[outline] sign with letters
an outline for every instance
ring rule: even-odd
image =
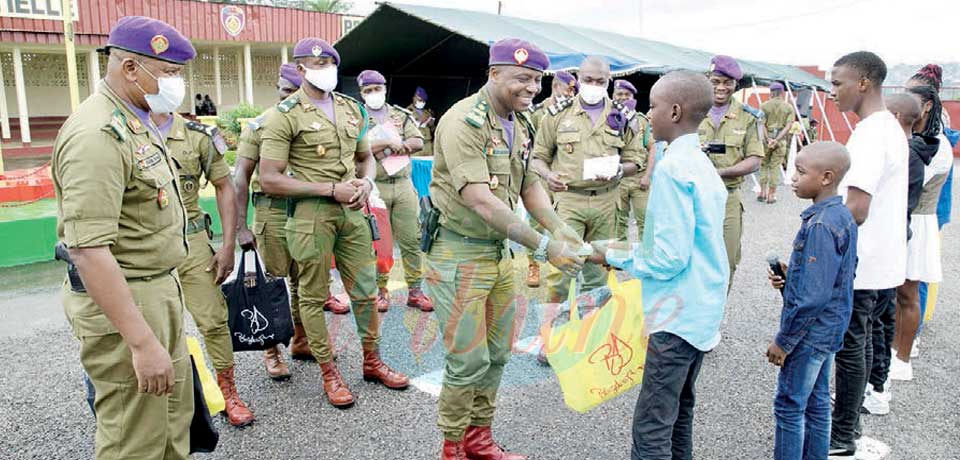
[[[0,16],[5,17],[47,20],[62,20],[61,0],[0,0]],[[79,20],[78,12],[76,6],[77,0],[73,0],[74,5],[72,18],[74,22]]]

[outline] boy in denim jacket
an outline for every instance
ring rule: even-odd
[[[828,454],[831,422],[829,392],[829,381],[834,354],[840,349],[851,316],[853,297],[853,283],[857,259],[857,224],[837,193],[838,186],[850,166],[850,158],[844,146],[834,142],[817,142],[804,149],[797,158],[792,188],[798,197],[814,201],[801,215],[802,223],[794,242],[789,266],[781,264],[786,280],[769,271],[769,278],[774,288],[782,289],[784,301],[779,330],[766,353],[769,362],[781,368],[774,405],[776,423],[775,444],[775,459],[826,459]]]

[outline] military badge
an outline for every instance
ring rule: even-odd
[[[188,179],[183,182],[183,187],[186,192],[192,192],[196,189],[196,185],[195,181],[191,179]]]
[[[164,35],[158,34],[151,38],[150,42],[150,46],[154,53],[159,55],[166,51],[169,47],[169,41]]]
[[[319,157],[323,157],[326,153],[326,150],[324,146],[322,145],[318,145],[316,149],[317,153]]]
[[[128,125],[132,131],[138,131],[142,129],[142,125],[138,118],[129,118],[128,121]]]
[[[314,56],[316,57],[320,57],[323,52],[322,48],[319,46],[314,46],[311,51]]]
[[[499,181],[497,176],[493,175],[490,178],[489,182],[489,186],[491,190],[496,190],[499,186]]]
[[[567,143],[569,144],[565,144],[565,151],[568,153],[572,153],[574,149],[574,145],[571,143]]]
[[[163,188],[158,189],[157,198],[158,206],[162,209],[166,208],[169,204],[169,198]]]
[[[514,53],[513,57],[515,61],[519,66],[526,62],[529,56],[529,52],[523,48],[518,48]]]

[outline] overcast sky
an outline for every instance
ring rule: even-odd
[[[816,65],[826,68],[836,59],[847,52],[864,49],[876,52],[889,64],[921,64],[929,62],[960,62],[960,0],[609,0],[503,0],[503,14],[545,21],[579,25],[647,38],[744,58],[799,65]],[[498,0],[403,0],[397,3],[417,4],[483,11],[496,13]],[[355,12],[365,15],[376,7],[373,0],[355,0]]]

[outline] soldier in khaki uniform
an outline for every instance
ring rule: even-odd
[[[757,198],[768,203],[776,203],[776,189],[780,182],[782,174],[782,167],[788,151],[787,139],[795,117],[792,105],[786,102],[783,83],[775,82],[770,85],[770,99],[762,104],[760,108],[763,113],[763,122],[766,132],[765,156],[761,166],[760,181],[761,191]]]
[[[739,189],[745,177],[757,170],[763,158],[761,113],[731,98],[743,74],[738,64],[731,56],[717,55],[711,61],[709,78],[714,88],[714,104],[707,116],[701,123],[698,132],[704,150],[716,167],[727,188],[728,192],[724,224],[724,237],[730,269],[730,286],[741,255],[741,241],[743,208]]]
[[[254,415],[238,395],[234,380],[234,364],[232,343],[227,323],[227,308],[225,300],[218,286],[225,280],[234,266],[236,209],[235,204],[235,192],[230,175],[231,171],[222,156],[227,147],[216,128],[185,120],[178,114],[151,113],[151,117],[163,136],[169,153],[174,159],[177,166],[181,196],[187,212],[187,236],[190,249],[186,260],[178,266],[186,306],[203,337],[206,350],[216,372],[217,381],[226,402],[224,413],[231,425],[238,427],[249,425],[254,421]],[[215,186],[217,204],[223,228],[223,246],[215,252],[210,245],[210,218],[199,206],[199,194],[204,179]]]
[[[436,120],[432,111],[426,108],[427,96],[425,89],[421,87],[417,87],[411,103],[407,108],[412,114],[417,127],[421,131],[423,142],[423,147],[420,151],[415,152],[415,156],[433,156],[433,134],[436,124]]]
[[[630,129],[626,108],[611,101],[607,96],[607,87],[610,81],[610,65],[601,58],[587,57],[580,66],[579,76],[581,90],[577,98],[550,109],[537,130],[532,166],[546,182],[553,194],[556,210],[565,223],[587,242],[616,238],[617,216],[619,196],[618,185],[622,177],[637,174],[643,138]],[[557,271],[551,271],[548,276],[547,302],[559,302],[566,298],[570,280]],[[612,159],[618,168],[605,173],[605,177],[588,178],[585,174],[586,163],[599,158]],[[595,265],[584,267],[584,289],[589,290],[606,284],[605,269]]]
[[[79,277],[63,284],[63,303],[67,319],[80,344],[80,360],[96,391],[96,458],[188,459],[189,429],[194,410],[192,372],[184,337],[184,305],[176,268],[187,257],[186,218],[173,160],[147,111],[172,112],[184,97],[183,67],[196,53],[188,40],[168,24],[146,17],[130,16],[120,19],[111,30],[105,50],[109,55],[105,78],[61,128],[54,147],[51,171],[58,204],[58,238],[65,244]]]
[[[390,369],[379,357],[380,318],[374,307],[376,288],[376,263],[373,251],[370,223],[360,211],[374,187],[375,163],[366,137],[367,123],[365,110],[358,101],[333,91],[337,83],[337,69],[340,59],[335,49],[320,38],[304,38],[296,44],[293,56],[303,80],[301,88],[282,102],[266,118],[261,129],[261,158],[259,169],[263,191],[270,195],[293,198],[294,203],[286,226],[288,247],[291,255],[300,265],[299,291],[301,315],[312,353],[320,365],[324,391],[330,403],[338,408],[352,406],[354,399],[332,360],[322,302],[329,291],[330,254],[334,255],[352,304],[363,351],[363,376],[365,380],[379,382],[392,389],[406,389],[409,383],[407,377]]]
[[[547,56],[532,44],[517,39],[504,39],[490,47],[488,82],[475,94],[460,101],[448,110],[438,125],[435,161],[430,193],[439,215],[439,227],[432,227],[437,221],[428,222],[432,244],[427,257],[427,287],[437,300],[437,313],[446,348],[444,380],[438,403],[439,427],[444,437],[441,460],[493,459],[522,460],[524,456],[505,452],[494,442],[491,431],[498,387],[510,352],[514,312],[514,266],[505,243],[507,237],[534,251],[540,261],[548,260],[572,276],[583,266],[575,251],[584,243],[555,215],[536,175],[528,167],[533,130],[524,112],[540,89],[540,77],[549,64]],[[513,213],[520,197],[538,221],[553,233],[554,238],[534,231]]]
[[[637,228],[638,238],[642,236],[651,175],[656,160],[654,140],[650,130],[649,122],[644,115],[638,113],[629,125],[634,134],[641,137],[641,151],[638,158],[638,174],[631,177],[626,177],[621,180],[619,187],[620,196],[617,221],[617,238],[621,240],[627,240],[629,225],[629,216],[632,210]],[[621,103],[630,110],[636,110],[636,99],[637,89],[629,81],[620,79],[614,81],[613,100]]]
[[[260,246],[260,254],[267,272],[274,276],[287,277],[289,283],[291,312],[294,325],[294,334],[288,349],[295,360],[314,361],[300,315],[298,263],[291,258],[287,246],[284,228],[287,220],[288,199],[266,195],[262,191],[255,170],[260,159],[260,128],[263,121],[276,107],[270,107],[265,112],[242,128],[237,148],[237,158],[235,174],[235,184],[237,189],[238,241],[244,251]],[[281,101],[295,92],[301,86],[301,78],[294,63],[281,65],[277,85]],[[278,345],[265,351],[264,362],[268,375],[275,380],[285,380],[291,377]],[[329,293],[323,309],[338,314],[347,314],[350,307]],[[251,190],[255,213],[254,218],[254,233],[247,226],[248,190]]]
[[[551,86],[551,96],[538,104],[532,104],[529,108],[531,124],[536,129],[549,108],[564,100],[574,98],[579,90],[579,84],[575,77],[566,71],[558,71],[554,76]],[[540,286],[541,282],[540,265],[534,258],[532,253],[528,251],[528,271],[526,283],[528,287],[535,288]],[[543,230],[529,212],[527,222],[535,230],[539,232]],[[548,191],[548,196],[552,195]]]
[[[371,152],[377,160],[376,186],[389,214],[393,238],[397,242],[401,252],[403,269],[408,290],[407,306],[426,312],[433,312],[433,302],[421,289],[423,269],[422,253],[419,246],[418,199],[412,185],[410,159],[405,157],[417,152],[423,147],[423,137],[410,111],[386,103],[387,86],[385,76],[374,70],[364,70],[357,78],[368,116]],[[379,273],[377,278],[378,294],[376,304],[379,312],[386,312],[389,308],[389,293],[387,287],[390,273]],[[386,166],[392,168],[389,173]]]

